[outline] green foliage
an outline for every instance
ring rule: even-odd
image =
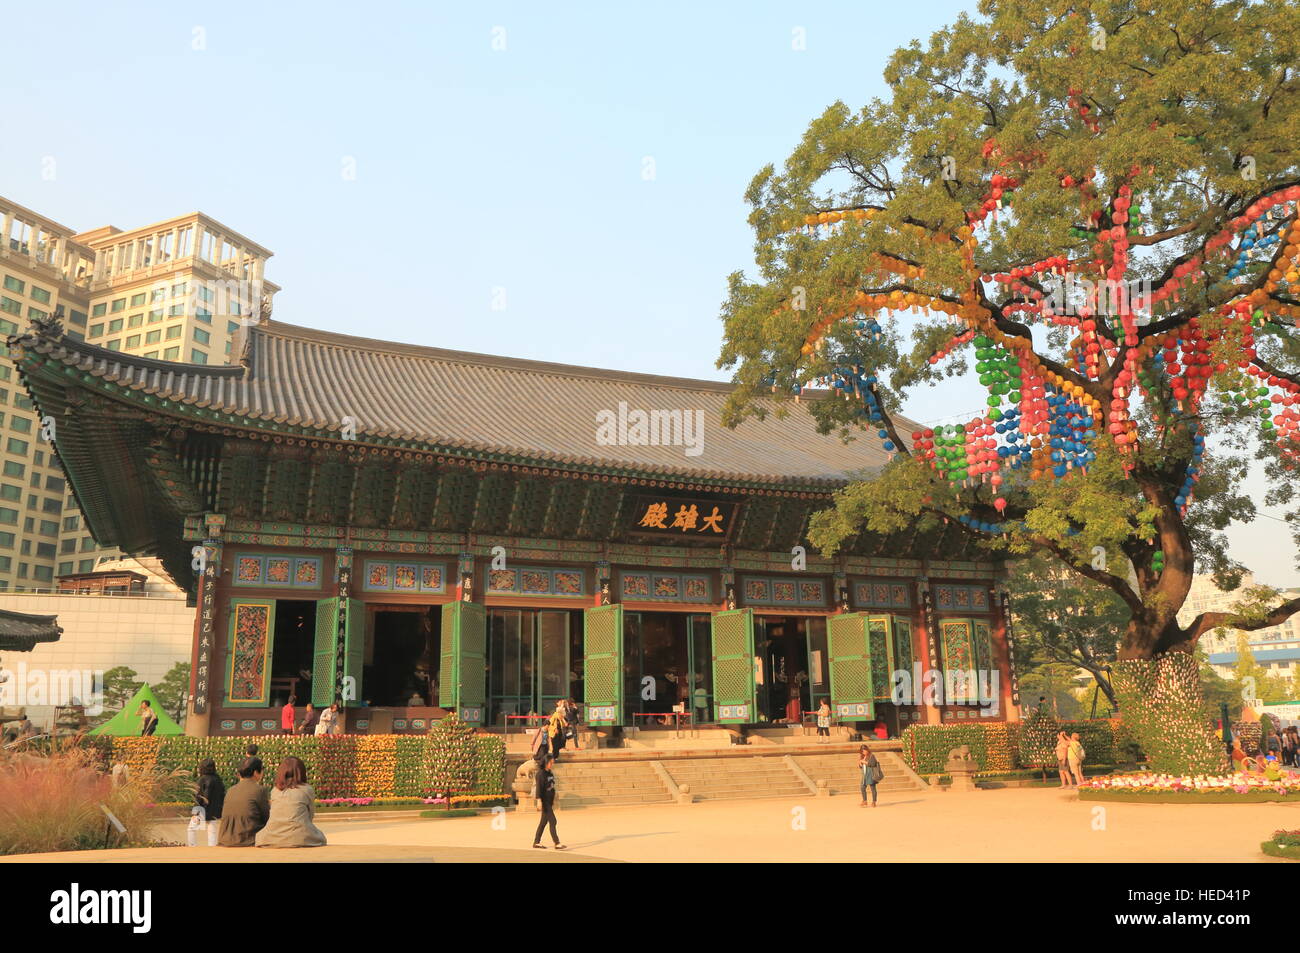
[[[1222,705],[1228,705],[1229,720],[1239,717],[1242,709],[1241,686],[1219,675],[1210,664],[1202,648],[1198,646],[1195,656],[1198,664],[1200,681],[1201,711],[1203,720],[1211,724],[1218,723],[1222,717]]]
[[[269,783],[282,759],[292,754],[303,761],[317,798],[384,797],[423,797],[436,790],[445,794],[447,787],[437,787],[430,771],[435,763],[461,763],[468,758],[474,776],[462,791],[481,795],[500,794],[505,791],[504,742],[495,736],[467,734],[455,732],[455,754],[442,755],[440,747],[450,740],[437,734],[392,736],[397,750],[390,781],[383,775],[368,780],[386,787],[380,794],[358,788],[367,768],[358,761],[364,754],[362,743],[381,736],[353,735],[331,736],[176,736],[145,738],[83,738],[81,744],[103,764],[125,761],[133,774],[141,770],[195,777],[200,761],[212,757],[218,773],[229,786],[235,782],[238,765],[245,759],[248,744],[257,744],[266,770],[265,783]]]
[[[1013,564],[1007,583],[1016,635],[1016,664],[1023,695],[1047,694],[1061,706],[1064,696],[1070,699],[1062,713],[1068,717],[1076,713],[1080,702],[1072,693],[1056,691],[1063,680],[1057,675],[1065,675],[1072,681],[1080,667],[1091,673],[1105,698],[1100,711],[1116,707],[1107,671],[1117,656],[1120,634],[1129,620],[1130,610],[1111,589],[1064,569],[1058,562],[1040,553],[1035,553]]]
[[[903,753],[911,767],[920,774],[934,774],[943,771],[950,751],[962,745],[968,745],[978,770],[1001,771],[1013,769],[1016,762],[1015,739],[1015,726],[1001,721],[981,724],[961,725],[911,725],[902,731]]]
[[[498,793],[506,790],[505,781],[505,757],[506,749],[504,740],[495,736],[478,736],[476,740],[475,782],[473,793],[481,795]]]
[[[160,682],[152,686],[152,690],[160,705],[180,727],[184,727],[189,689],[191,666],[190,662],[178,662],[166,674]]]
[[[457,713],[451,712],[433,726],[429,731],[430,743],[427,749],[428,776],[431,793],[439,795],[459,792],[472,793],[475,789],[477,754],[473,728],[459,719]]]
[[[106,671],[103,678],[103,711],[98,715],[88,719],[89,725],[93,727],[109,720],[125,706],[144,683],[137,679],[137,672],[126,666],[118,666]]]
[[[1116,738],[1115,723],[1107,719],[1066,721],[1061,724],[1061,729],[1071,734],[1078,732],[1086,753],[1086,762],[1094,763],[1113,764],[1125,759]]]
[[[1060,727],[1048,706],[1044,705],[1034,711],[1029,718],[1021,723],[1019,742],[1019,763],[1026,767],[1055,767],[1057,763],[1055,751]]]
[[[1172,653],[1153,659],[1118,660],[1114,668],[1116,692],[1120,702],[1122,718],[1145,753],[1152,771],[1167,774],[1225,774],[1228,769],[1224,747],[1214,736],[1202,712],[1199,671],[1194,655],[1184,653]]]
[[[811,399],[795,410],[789,399],[797,387],[847,365],[873,373],[888,427],[911,393],[971,369],[962,358],[931,364],[928,358],[969,326],[948,317],[986,318],[1068,383],[1086,388],[1107,410],[1118,399],[1137,427],[1138,448],[1122,456],[1107,439],[1096,442],[1097,459],[1065,480],[1030,480],[1012,470],[1005,485],[944,480],[908,454],[908,434],[891,435],[903,451],[872,480],[852,483],[810,523],[809,539],[825,553],[855,543],[865,534],[909,533],[923,544],[939,538],[994,555],[1042,552],[1107,589],[1122,606],[1113,625],[1073,621],[1045,634],[1071,649],[1076,632],[1099,662],[1108,660],[1111,633],[1122,640],[1122,657],[1149,659],[1196,639],[1175,622],[1193,572],[1209,569],[1224,582],[1240,576],[1223,533],[1231,521],[1250,522],[1258,512],[1243,483],[1262,459],[1272,505],[1295,504],[1296,471],[1284,465],[1255,405],[1231,399],[1250,382],[1236,366],[1243,342],[1237,328],[1223,334],[1218,309],[1262,284],[1267,267],[1254,263],[1245,279],[1226,279],[1234,256],[1206,256],[1204,246],[1260,197],[1292,184],[1300,173],[1300,101],[1293,79],[1300,48],[1300,0],[1081,0],[1067,4],[1022,0],[983,0],[975,13],[895,52],[885,70],[889,95],[856,108],[837,101],[816,118],[783,164],[762,167],[745,193],[755,237],[756,273],[730,275],[719,367],[734,368],[735,390],[724,417],[730,423],[766,413],[811,412],[824,432],[862,434],[861,401]],[[1162,380],[1149,400],[1133,387],[1114,389],[1116,364],[1095,381],[1074,372],[1067,351],[1074,331],[1059,327],[1030,335],[1007,284],[973,282],[962,258],[968,218],[992,193],[994,175],[1015,175],[1010,203],[975,233],[973,267],[985,275],[1002,274],[1058,256],[1075,262],[1102,254],[1089,220],[1109,214],[1120,183],[1131,184],[1137,203],[1125,280],[1164,284],[1174,267],[1196,256],[1196,281],[1183,281],[1176,306],[1160,314],[1161,331],[1178,332],[1196,320],[1214,342],[1213,380],[1195,418],[1212,450],[1199,464],[1194,502],[1184,515],[1175,499],[1192,457],[1192,430],[1163,416],[1173,396]],[[1258,357],[1289,374],[1300,354],[1288,327],[1256,337]],[[967,532],[952,522],[959,515],[999,522],[992,503],[1000,493],[1012,531],[998,540]],[[853,333],[858,311],[881,318],[881,338]],[[877,304],[892,292],[922,303],[903,324],[907,303]],[[1145,375],[1158,352],[1145,351],[1134,371]],[[834,216],[834,226],[806,228],[819,215]],[[809,331],[833,320],[813,347]],[[1256,177],[1242,176],[1247,155]]]

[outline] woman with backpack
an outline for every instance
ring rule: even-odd
[[[861,774],[860,792],[861,798],[860,807],[867,807],[867,789],[870,788],[871,796],[870,805],[874,808],[877,804],[877,785],[884,777],[883,770],[873,751],[865,744],[860,746],[859,766]]]

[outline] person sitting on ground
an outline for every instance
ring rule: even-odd
[[[270,848],[317,847],[326,845],[325,835],[313,824],[315,793],[308,783],[305,765],[298,757],[288,756],[280,764],[270,798],[270,816],[266,825],[255,835],[256,846]]]
[[[206,829],[207,846],[217,847],[220,821],[223,813],[225,797],[225,786],[217,773],[214,759],[206,758],[200,763],[196,794],[196,806],[203,809],[202,828]]]
[[[270,814],[270,805],[267,793],[261,782],[263,774],[263,765],[260,758],[253,757],[245,760],[238,769],[239,780],[225,795],[217,845],[225,847],[254,847],[257,833],[265,826]]]

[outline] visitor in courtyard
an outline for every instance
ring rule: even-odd
[[[150,701],[144,699],[136,711],[136,716],[142,718],[141,736],[150,736],[154,734],[158,721],[158,717],[156,713],[153,709]]]
[[[321,713],[315,727],[315,734],[319,736],[340,734],[340,719],[338,702],[334,702],[325,710]]]
[[[263,762],[255,757],[244,760],[238,769],[239,781],[225,794],[219,830],[218,845],[225,847],[254,847],[257,833],[266,825],[270,812],[270,805],[266,789],[262,786]]]
[[[532,757],[540,766],[550,754],[550,747],[547,724],[539,724],[535,730],[531,745]]]
[[[319,717],[312,703],[308,701],[305,708],[303,721],[298,726],[298,733],[304,735],[310,735],[315,734],[315,730]]]
[[[870,802],[871,808],[877,806],[877,785],[883,778],[883,771],[877,758],[874,753],[867,745],[863,744],[860,748],[859,767],[861,773],[860,792],[860,807],[867,807],[867,790],[870,789],[871,798]]]
[[[282,733],[291,735],[294,734],[295,729],[296,711],[296,696],[290,695],[281,712],[281,719]]]
[[[537,849],[545,849],[541,842],[544,830],[549,825],[550,833],[555,849],[564,851],[565,847],[558,838],[557,825],[554,804],[556,795],[555,778],[553,771],[554,757],[548,757],[538,768],[534,775],[533,793],[537,800],[541,816],[535,834],[533,847]]]
[[[256,847],[272,848],[318,847],[326,845],[326,836],[314,825],[315,799],[314,790],[307,781],[307,772],[304,764],[298,757],[288,756],[280,764],[270,798],[270,812],[268,822],[255,836]]]
[[[556,706],[549,719],[546,730],[549,744],[549,751],[551,759],[558,759],[559,755],[565,744],[565,735],[567,728],[564,700],[560,699],[556,701]]]
[[[572,741],[575,751],[579,750],[578,737],[578,727],[581,715],[579,707],[572,698],[567,698],[565,704],[565,716],[568,736]]]
[[[1068,751],[1070,744],[1070,740],[1066,732],[1058,730],[1058,736],[1055,748],[1055,754],[1058,766],[1058,774],[1061,782],[1060,787],[1066,788],[1073,787],[1068,762]]]
[[[817,736],[820,738],[825,737],[829,742],[829,733],[831,714],[831,709],[827,700],[823,699],[817,711]]]
[[[1068,765],[1076,787],[1083,782],[1082,768],[1086,755],[1086,751],[1080,740],[1080,736],[1078,732],[1071,733],[1067,754]]]
[[[1285,729],[1282,741],[1282,752],[1283,764],[1292,767],[1297,766],[1297,750],[1300,746],[1300,736],[1293,725]]]
[[[1270,727],[1264,743],[1263,750],[1266,754],[1275,756],[1280,759],[1281,753],[1281,741],[1275,731]]]
[[[874,728],[874,735],[879,740],[888,740],[888,728],[883,720],[878,720]]]
[[[202,827],[206,828],[207,836],[207,847],[217,847],[220,821],[222,816],[226,790],[224,783],[217,773],[214,758],[205,758],[199,766],[199,775],[195,797],[197,806],[203,810],[203,818]]]

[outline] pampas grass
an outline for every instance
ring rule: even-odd
[[[179,779],[138,771],[117,786],[91,752],[72,743],[52,746],[46,751],[0,755],[0,855],[141,846],[149,845],[155,804],[166,789],[175,789]],[[112,826],[100,805],[112,812],[125,827],[124,834]]]

